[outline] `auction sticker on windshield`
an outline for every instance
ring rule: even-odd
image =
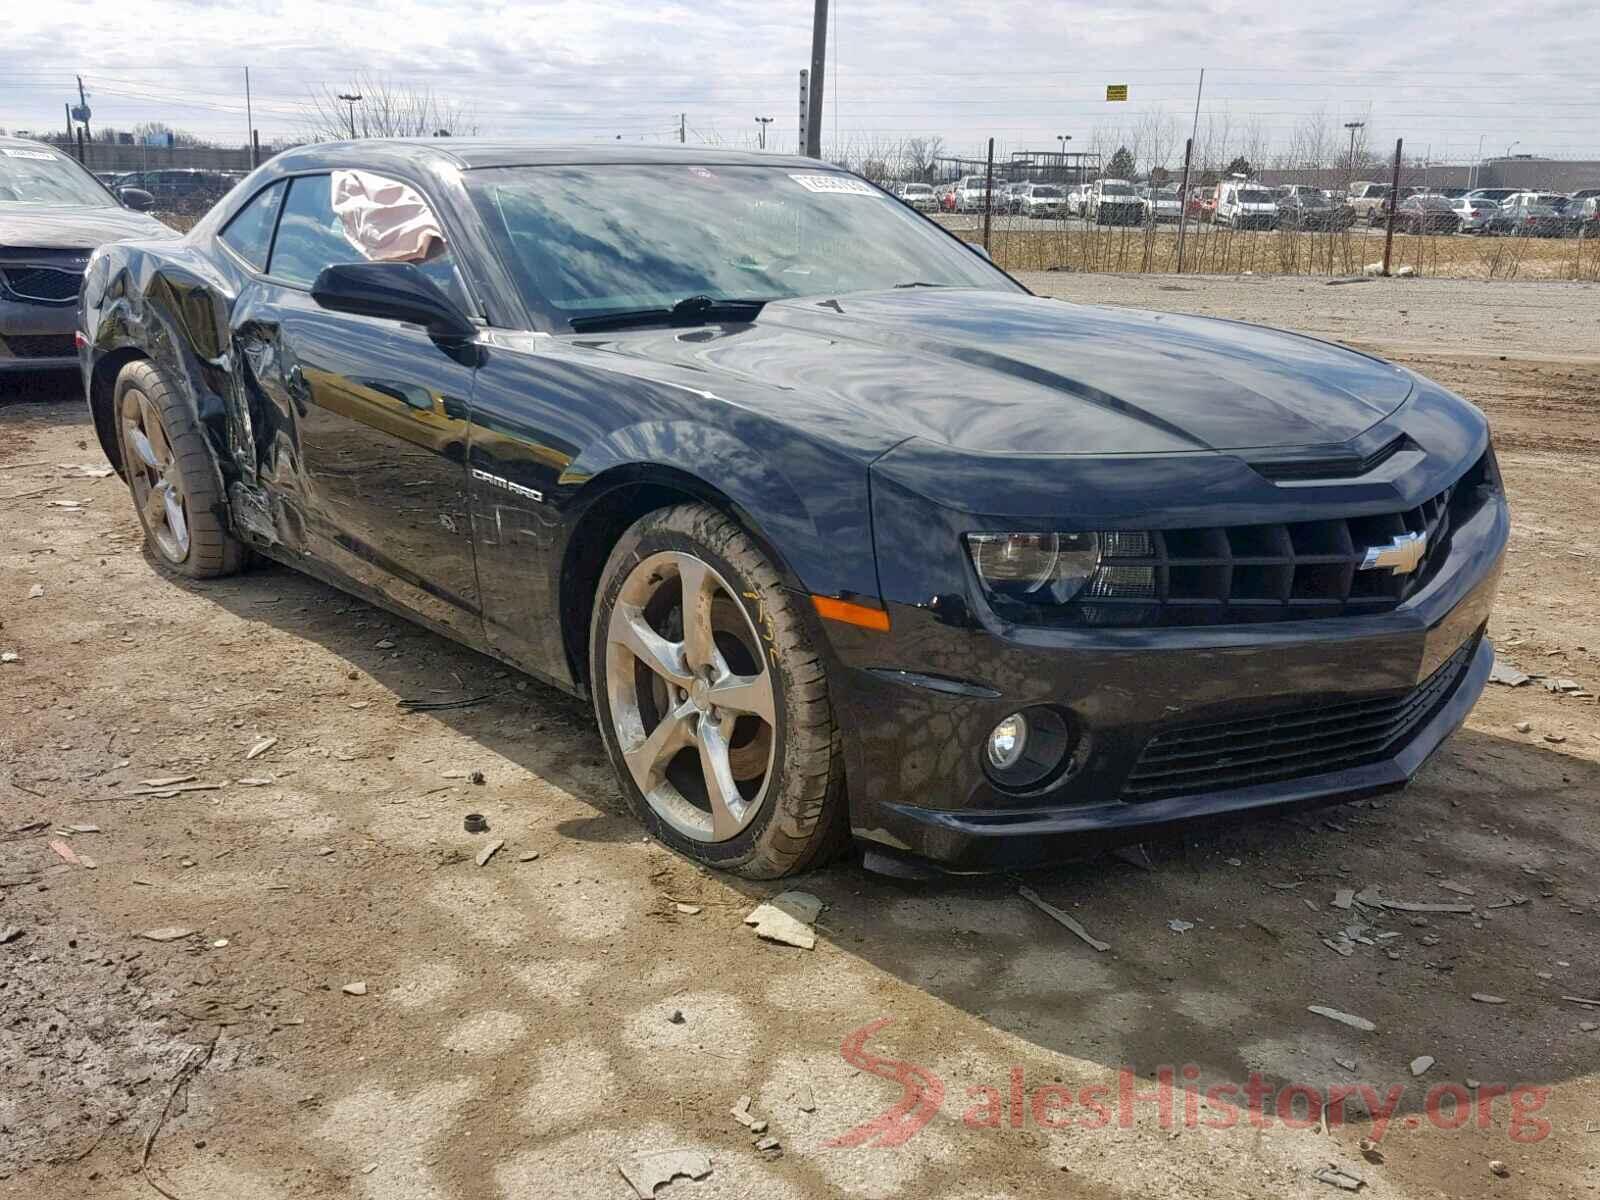
[[[872,186],[860,180],[837,174],[791,174],[789,177],[808,190],[814,192],[867,195],[869,196],[878,194]]]

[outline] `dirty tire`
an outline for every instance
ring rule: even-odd
[[[239,572],[246,560],[246,547],[229,532],[226,522],[226,507],[219,476],[204,437],[175,387],[152,361],[142,360],[127,364],[118,375],[113,392],[113,413],[125,477],[134,496],[134,507],[153,557],[166,569],[191,578],[221,577]],[[170,534],[163,540],[141,502],[134,476],[143,460],[130,441],[130,431],[123,415],[130,402],[137,404],[141,398],[149,404],[145,411],[158,419],[170,453],[171,468],[181,481],[187,544],[175,549]]]
[[[751,537],[734,521],[706,505],[687,504],[648,513],[624,533],[604,566],[591,619],[589,658],[595,712],[605,745],[631,809],[653,837],[699,862],[752,879],[772,879],[821,865],[845,847],[848,831],[841,748],[824,667],[794,596],[784,588],[776,570]],[[740,605],[759,644],[772,693],[771,756],[760,801],[744,828],[722,841],[687,835],[648,798],[628,766],[613,716],[612,686],[627,690],[626,674],[619,671],[613,614],[624,593],[631,598],[661,575],[640,564],[660,562],[671,556],[690,556],[710,567],[728,587],[715,593],[725,615],[730,602]],[[697,747],[689,746],[691,764]]]

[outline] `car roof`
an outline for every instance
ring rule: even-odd
[[[525,140],[450,139],[365,139],[294,147],[276,156],[276,164],[289,170],[418,160],[424,158],[466,170],[516,166],[623,164],[654,165],[688,164],[714,166],[769,166],[816,171],[842,170],[829,162],[797,156],[699,146],[670,146],[615,143],[577,144],[552,144]]]

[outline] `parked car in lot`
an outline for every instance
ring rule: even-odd
[[[1032,218],[1054,218],[1066,216],[1066,198],[1062,189],[1056,185],[1044,184],[1029,184],[1019,197],[1020,214]]]
[[[1068,214],[1074,216],[1086,216],[1089,197],[1092,191],[1092,185],[1084,184],[1079,184],[1071,187],[1066,194],[1066,203]]]
[[[103,243],[127,237],[161,240],[179,236],[165,225],[133,208],[149,205],[150,197],[133,189],[115,195],[71,157],[44,143],[0,136],[0,373],[69,369],[78,365],[74,339],[76,308],[83,271],[92,251]]]
[[[1548,208],[1560,213],[1565,211],[1571,199],[1566,193],[1545,192],[1527,190],[1516,193],[1503,203],[1515,207],[1525,207]]]
[[[1404,198],[1397,209],[1395,227],[1397,231],[1415,234],[1436,233],[1453,234],[1459,230],[1460,219],[1454,211],[1450,201],[1441,196],[1419,194]]]
[[[1463,196],[1451,201],[1451,208],[1458,218],[1461,232],[1483,234],[1493,231],[1496,218],[1500,210],[1499,204],[1491,200],[1477,199]]]
[[[939,211],[953,214],[957,210],[956,183],[949,183],[938,189]]]
[[[896,192],[897,196],[910,207],[922,212],[933,212],[938,210],[938,202],[932,186],[924,183],[908,183],[900,185]]]
[[[1600,192],[1581,198],[1574,198],[1563,215],[1566,217],[1573,232],[1578,235],[1587,238],[1600,237]]]
[[[1151,189],[1142,199],[1143,215],[1146,223],[1155,223],[1165,221],[1177,222],[1181,214],[1182,207],[1176,187]]]
[[[1550,205],[1537,203],[1540,193],[1523,192],[1512,195],[1501,205],[1498,224],[1507,232],[1518,236],[1561,237],[1567,232],[1568,224],[1562,213]]]
[[[1519,189],[1511,188],[1479,188],[1468,192],[1466,198],[1474,200],[1483,199],[1492,201],[1499,205],[1504,205],[1505,201],[1518,193]]]
[[[1390,196],[1390,187],[1386,184],[1362,181],[1351,184],[1348,194],[1347,201],[1357,219],[1366,220],[1370,223],[1377,223],[1373,213],[1381,211]]]
[[[957,213],[974,213],[983,212],[987,206],[990,193],[986,177],[982,175],[969,175],[961,178],[957,183],[955,192]],[[999,202],[1001,189],[999,184],[994,189],[995,201]]]
[[[1130,182],[1119,179],[1101,179],[1093,183],[1088,200],[1087,219],[1096,224],[1105,225],[1139,224],[1143,217],[1143,206]]]
[[[150,193],[157,209],[168,212],[185,213],[202,213],[230,190],[238,180],[221,171],[180,168],[130,172],[123,181],[125,185],[138,187]]]
[[[1214,222],[1217,199],[1217,188],[1213,186],[1192,188],[1187,204],[1189,218],[1205,222]]]
[[[1272,228],[1277,220],[1278,210],[1276,201],[1271,191],[1253,182],[1225,182],[1219,187],[1214,221],[1237,230]]]
[[[1277,227],[1290,230],[1333,230],[1347,228],[1354,220],[1353,214],[1345,204],[1335,202],[1319,189],[1299,188],[1280,195],[1277,200]]]
[[[93,254],[79,304],[85,396],[101,446],[128,485],[154,563],[192,579],[234,573],[252,553],[310,573],[589,700],[624,797],[653,837],[701,863],[760,879],[815,867],[854,836],[877,867],[918,854],[958,872],[1038,865],[1198,821],[1230,820],[1399,790],[1466,716],[1492,670],[1489,620],[1510,522],[1484,416],[1416,373],[1329,343],[1227,321],[1039,299],[887,195],[822,161],[692,147],[555,147],[423,138],[304,146],[275,156],[179,241],[121,241]]]
[[[1387,224],[1388,218],[1393,205],[1391,198],[1386,195],[1367,211],[1367,225],[1374,228]],[[1410,188],[1402,188],[1400,194],[1400,200],[1402,205],[1406,199],[1422,194],[1418,189]]]

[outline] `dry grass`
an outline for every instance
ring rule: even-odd
[[[1383,237],[1354,232],[1235,231],[1207,224],[1189,228],[1185,246],[1183,273],[1341,276],[1360,273],[1367,264],[1383,260]],[[1558,239],[1395,234],[1391,269],[1409,266],[1419,275],[1450,278],[1600,280],[1600,239]],[[1061,225],[1038,229],[993,231],[990,247],[995,263],[1011,271],[1061,270],[1128,273],[1175,273],[1177,269],[1177,236],[1175,227],[1124,227],[1087,230]],[[979,230],[962,230],[958,235],[971,242],[982,240]]]

